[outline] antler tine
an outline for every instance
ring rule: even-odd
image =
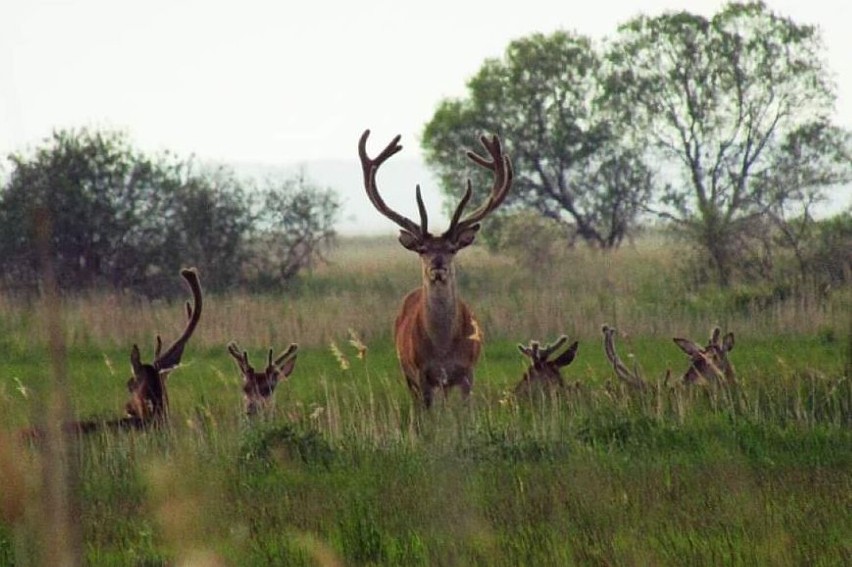
[[[531,341],[530,346],[532,357],[533,358],[537,360],[541,359],[540,354],[540,343],[537,341]]]
[[[719,340],[721,333],[720,327],[716,327],[712,330],[709,342],[710,345],[719,345]]]
[[[269,347],[268,351],[267,364],[267,369],[272,368],[273,364],[273,349]]]
[[[559,349],[568,339],[567,335],[561,335],[553,344],[549,344],[545,346],[542,350],[542,358],[546,359],[553,353]]]
[[[453,215],[450,228],[447,232],[456,231],[473,226],[482,220],[490,213],[502,204],[506,197],[511,186],[514,174],[509,156],[503,153],[501,142],[497,136],[493,135],[490,140],[485,136],[480,136],[480,141],[491,157],[491,160],[483,157],[470,150],[465,153],[477,165],[494,172],[494,181],[487,201],[463,219],[459,221],[463,209],[470,197],[471,187],[470,181],[467,182],[467,189],[464,197]]]
[[[618,378],[625,382],[629,385],[641,389],[646,386],[644,381],[638,374],[638,372],[631,372],[620,359],[617,354],[614,347],[613,338],[616,329],[604,325],[602,329],[604,336],[604,347],[607,358],[611,363]]]
[[[227,345],[227,349],[229,353],[233,357],[239,360],[241,359],[241,351],[238,345],[235,341],[230,341]]]
[[[236,361],[240,370],[244,375],[250,372],[251,368],[248,362],[248,356],[246,351],[243,351],[235,341],[230,341],[227,346],[227,349],[229,353]]]
[[[375,158],[369,158],[366,149],[366,143],[370,133],[370,129],[366,129],[360,138],[358,146],[359,156],[361,161],[365,188],[369,199],[376,209],[383,215],[394,222],[406,231],[418,236],[425,235],[427,223],[426,212],[418,185],[416,195],[421,222],[420,226],[416,225],[412,220],[400,214],[389,207],[379,194],[376,182],[376,172],[383,162],[403,149],[399,142],[401,135],[396,135],[380,154]]]
[[[285,351],[276,358],[274,362],[275,366],[279,366],[298,351],[298,345],[295,343],[291,343]]]
[[[181,275],[185,280],[190,288],[193,296],[194,307],[187,311],[190,316],[186,326],[183,332],[173,344],[167,349],[165,353],[156,357],[153,364],[156,369],[161,372],[175,367],[180,364],[182,354],[187,342],[194,331],[199,321],[202,309],[202,293],[197,271],[193,268],[181,270]]]

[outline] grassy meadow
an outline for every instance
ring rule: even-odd
[[[608,255],[580,249],[523,268],[476,245],[458,256],[462,296],[473,307],[485,334],[485,346],[471,399],[464,404],[455,392],[427,413],[416,412],[398,369],[389,330],[402,296],[419,283],[419,261],[390,238],[344,240],[325,265],[277,296],[206,295],[201,322],[169,384],[171,426],[164,431],[95,434],[73,442],[66,453],[19,442],[19,430],[44,421],[57,399],[54,374],[65,373],[69,408],[78,417],[119,417],[126,398],[130,346],[136,342],[150,361],[156,333],[174,339],[184,324],[182,305],[113,294],[63,300],[60,365],[56,359],[44,306],[0,297],[0,565],[53,565],[67,557],[91,565],[852,565],[852,291],[848,289],[787,291],[781,286],[737,287],[727,291],[689,286],[674,245],[646,240]],[[619,354],[656,384],[670,368],[676,378],[687,368],[687,358],[670,339],[683,335],[703,344],[713,326],[737,333],[731,356],[740,383],[735,389],[660,387],[644,393],[628,392],[617,382],[603,354],[601,324],[617,326]],[[276,391],[275,409],[252,422],[242,416],[239,374],[224,345],[233,338],[262,366],[268,347],[281,351],[292,341],[300,344],[296,371]],[[581,342],[577,359],[562,372],[571,389],[517,400],[510,392],[526,367],[516,345],[534,339],[549,343],[562,333]]]

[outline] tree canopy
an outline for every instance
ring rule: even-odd
[[[738,261],[755,259],[742,251],[753,250],[773,213],[798,208],[821,198],[826,187],[852,179],[848,134],[831,125],[830,117],[836,95],[822,57],[822,43],[817,29],[777,15],[760,2],[744,4],[730,3],[710,19],[684,11],[636,18],[621,26],[607,56],[611,69],[607,82],[607,96],[619,113],[619,123],[632,132],[637,144],[651,144],[661,162],[674,167],[677,174],[660,198],[663,214],[677,223],[704,249],[720,283],[727,284]]]
[[[811,233],[813,205],[824,199],[828,188],[852,181],[852,135],[831,121],[836,94],[825,60],[819,30],[773,13],[761,2],[727,4],[710,18],[684,11],[639,16],[625,23],[598,50],[589,38],[573,33],[533,34],[510,43],[501,59],[488,59],[467,84],[467,97],[443,100],[424,129],[422,141],[428,163],[437,171],[444,190],[454,203],[469,170],[463,166],[461,148],[473,145],[480,132],[498,133],[504,139],[518,174],[506,209],[529,209],[563,224],[571,241],[576,237],[600,248],[616,247],[645,213],[665,220],[694,244],[696,264],[704,265],[707,278],[728,286],[734,274],[763,277],[771,271],[774,250],[800,248],[799,236]]]
[[[580,238],[599,247],[613,247],[619,244],[649,197],[654,183],[653,173],[643,160],[642,152],[623,144],[621,134],[603,97],[603,61],[589,39],[580,35],[560,31],[551,35],[537,34],[511,42],[502,59],[488,59],[468,84],[468,98],[443,100],[425,129],[422,140],[427,162],[436,169],[448,196],[455,196],[462,185],[458,172],[469,173],[460,161],[463,147],[473,147],[477,135],[484,132],[496,133],[502,137],[512,158],[516,176],[506,204],[532,209],[565,225],[567,239]]]
[[[166,152],[152,158],[135,149],[123,132],[58,130],[35,151],[10,155],[11,176],[0,189],[0,283],[7,288],[26,291],[38,285],[43,259],[37,251],[47,249],[61,287],[66,290],[109,287],[159,295],[163,279],[171,281],[182,266],[195,266],[202,272],[206,288],[215,290],[262,280],[268,284],[292,278],[313,261],[323,245],[330,243],[339,206],[335,193],[318,188],[305,179],[268,182],[268,186],[258,189],[226,167],[200,168],[190,160],[182,160]],[[49,224],[48,241],[39,244],[44,225]],[[270,202],[277,200],[279,213],[270,215]],[[264,272],[258,270],[257,255],[262,255]]]

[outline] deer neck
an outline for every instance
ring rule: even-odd
[[[457,288],[453,272],[446,281],[437,284],[425,276],[423,284],[424,319],[427,334],[435,345],[439,348],[449,348],[458,328],[459,300]]]

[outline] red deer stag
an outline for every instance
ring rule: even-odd
[[[472,194],[471,181],[467,180],[467,188],[451,219],[449,228],[439,236],[429,233],[427,214],[418,184],[415,191],[420,220],[419,225],[387,206],[379,193],[376,183],[376,171],[387,159],[401,150],[400,135],[396,136],[376,158],[367,156],[366,145],[370,131],[366,130],[361,137],[358,146],[366,193],[377,211],[401,227],[399,240],[403,247],[419,254],[422,266],[422,286],[406,295],[395,322],[394,333],[397,354],[409,388],[428,408],[432,404],[434,388],[445,390],[458,384],[465,398],[469,395],[473,382],[473,370],[481,351],[481,335],[479,327],[470,309],[459,297],[453,260],[457,252],[472,243],[483,219],[503,202],[511,186],[513,175],[510,159],[503,152],[498,136],[479,138],[490,156],[490,160],[469,150],[466,155],[475,163],[493,173],[494,181],[487,201],[462,219],[462,214]]]
[[[143,424],[163,421],[167,418],[168,408],[168,398],[166,386],[167,376],[180,364],[183,352],[199,321],[202,308],[202,293],[196,269],[182,269],[181,275],[189,286],[193,297],[194,307],[186,302],[186,309],[188,321],[184,331],[163,354],[162,338],[157,334],[156,341],[155,358],[151,364],[142,363],[139,348],[135,343],[132,347],[130,360],[133,374],[127,384],[131,397],[126,406],[126,412],[129,418],[138,420]]]
[[[67,433],[87,434],[103,430],[120,430],[143,429],[164,424],[168,417],[168,397],[165,381],[169,373],[180,365],[183,352],[188,341],[198,324],[202,309],[202,293],[196,269],[184,269],[180,273],[189,286],[193,297],[193,306],[186,302],[187,324],[181,335],[163,353],[163,343],[160,335],[156,336],[155,358],[151,364],[143,363],[138,346],[133,344],[130,356],[132,375],[126,384],[131,396],[125,407],[125,416],[117,419],[105,420],[92,419],[67,423],[61,428]],[[21,433],[25,439],[38,440],[44,438],[44,432],[39,428],[30,428]]]
[[[568,336],[562,335],[552,344],[548,344],[542,347],[538,341],[531,341],[528,346],[518,345],[520,352],[530,359],[530,363],[521,381],[515,388],[515,394],[520,395],[528,393],[534,388],[549,388],[553,387],[564,388],[565,384],[561,374],[560,369],[570,364],[575,358],[578,348],[578,341],[574,341],[559,355],[551,358],[568,340]]]
[[[689,367],[681,378],[681,382],[688,385],[693,384],[712,384],[735,385],[735,372],[727,356],[734,346],[734,333],[728,332],[720,342],[721,330],[714,327],[708,344],[702,348],[692,341],[684,338],[673,338],[674,342],[690,357],[691,362]],[[602,329],[604,336],[604,347],[606,355],[612,365],[617,377],[629,385],[638,389],[645,389],[648,385],[639,373],[637,367],[630,371],[616,354],[613,337],[616,330],[604,324]]]
[[[243,390],[245,411],[247,415],[255,415],[263,408],[268,406],[278,383],[289,376],[294,369],[296,361],[298,344],[290,344],[286,350],[273,360],[273,349],[269,349],[266,369],[261,372],[255,370],[250,364],[247,351],[241,350],[235,341],[231,341],[227,346],[228,353],[234,358],[243,377]]]

